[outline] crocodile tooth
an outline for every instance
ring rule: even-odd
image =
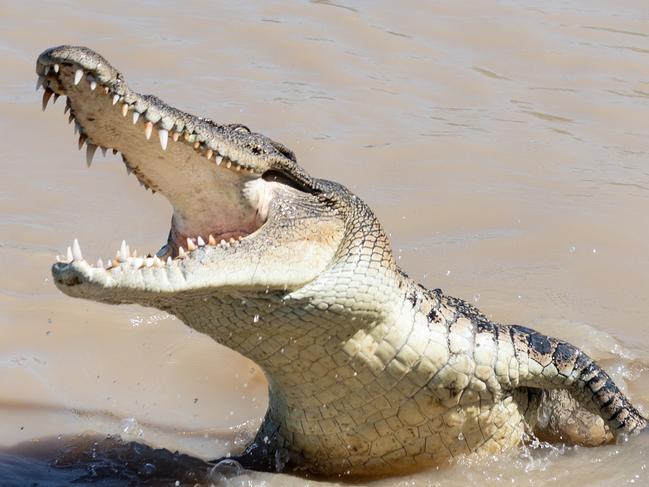
[[[123,240],[120,247],[119,252],[119,260],[123,262],[125,262],[129,256],[129,248],[125,241],[126,240]]]
[[[86,159],[87,167],[90,168],[92,163],[92,160],[97,149],[97,146],[91,143],[88,143],[86,149]]]
[[[228,244],[227,243],[224,239],[221,239],[220,244],[224,246]]]
[[[81,250],[78,240],[78,239],[75,238],[73,242],[72,251],[73,256],[75,260],[81,261],[83,260],[83,256]]]
[[[219,155],[215,158],[217,166],[220,166],[223,160],[223,156]]]
[[[53,67],[55,73],[58,73],[59,71],[59,66],[58,64],[54,64]]]
[[[88,74],[87,79],[90,85],[90,88],[93,92],[97,87],[97,83],[93,76]]]
[[[158,257],[157,255],[153,257],[153,265],[157,267],[161,265],[162,263],[162,262]]]
[[[78,143],[78,147],[80,151],[87,139],[87,136],[84,134],[80,134],[79,136]]]
[[[44,86],[45,77],[43,75],[39,75],[37,78],[36,85],[36,91],[37,91],[42,87]]]
[[[208,160],[212,158],[213,154],[213,150],[212,149],[208,149],[206,152],[206,157]]]
[[[100,268],[104,268],[103,260],[100,258],[99,257],[96,263],[96,267]]]
[[[68,122],[70,125],[74,119],[74,117],[71,112],[68,117]],[[76,132],[76,126],[75,128],[75,134]]]
[[[159,139],[162,150],[166,150],[167,149],[168,139],[168,130],[164,129],[159,129],[161,130],[158,130]]]
[[[198,141],[194,142],[193,147],[194,149],[198,149],[200,147],[200,143],[201,142]]]
[[[44,72],[45,76],[47,76],[49,72],[50,68],[50,67],[48,64],[46,67],[45,65]]]
[[[152,134],[153,125],[152,122],[148,121],[145,124],[145,136],[147,140],[149,140]]]
[[[144,261],[145,266],[148,268],[152,267],[153,263],[154,263],[154,259],[152,258],[146,258]]]
[[[105,157],[107,153],[107,150],[109,150],[105,147],[101,147],[102,155]]]
[[[171,256],[168,256],[166,261],[166,265],[170,265],[172,264],[172,260]]]
[[[54,105],[59,98],[61,96],[57,93],[54,93],[53,102],[52,102]]]
[[[180,134],[178,132],[174,132],[172,136],[173,141],[176,142],[178,141],[179,137]]]
[[[138,269],[144,264],[144,259],[140,258],[135,258],[131,259],[130,263],[133,268]]]
[[[116,93],[113,97],[112,101],[112,105],[116,105],[119,100],[120,100],[120,96],[117,94]]]
[[[53,94],[53,91],[48,88],[46,88],[43,94],[42,101],[42,110],[45,111],[47,107],[48,103],[50,99]]]
[[[73,259],[73,255],[72,250],[70,246],[68,246],[67,249],[66,258],[68,262],[71,262]]]
[[[109,91],[109,88],[106,86],[104,86],[103,89],[105,95],[108,95]]]
[[[211,233],[208,237],[208,243],[213,246],[217,244],[216,240],[215,239]]]
[[[235,240],[232,236],[229,240],[230,245],[231,244],[235,243]]]
[[[75,134],[80,133],[80,124],[75,119],[74,124],[74,132]]]
[[[195,243],[194,243],[193,239],[187,238],[187,248],[190,252],[196,249],[197,248]]]
[[[232,166],[232,162],[228,160],[228,162],[226,164],[226,168],[231,168]]]
[[[75,71],[74,80],[74,85],[78,85],[83,75],[83,71],[82,69],[78,69]]]
[[[237,165],[238,166],[235,166],[236,171],[241,171],[241,166]]]
[[[129,105],[126,103],[124,103],[121,108],[122,113],[123,117],[126,117],[127,113],[128,113]]]
[[[178,256],[179,258],[183,258],[187,255],[186,254],[182,246],[179,246],[178,251]]]
[[[69,111],[71,107],[71,103],[69,97],[66,97],[66,102],[64,110],[64,114],[68,112]]]
[[[139,118],[140,114],[137,110],[134,110],[132,117],[133,124],[136,124]]]
[[[197,243],[199,247],[201,247],[205,246],[205,243],[202,237],[200,236],[198,236],[197,239]]]

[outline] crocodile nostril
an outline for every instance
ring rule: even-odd
[[[82,284],[81,280],[78,276],[74,275],[70,275],[72,276],[66,276],[61,278],[57,278],[56,281],[57,284],[68,286],[70,287]]]

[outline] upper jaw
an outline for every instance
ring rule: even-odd
[[[290,168],[296,178],[303,178],[307,184],[312,180],[291,159],[292,153],[279,144],[260,134],[253,133],[240,124],[222,125],[205,118],[195,116],[169,106],[155,96],[138,94],[127,86],[122,75],[99,54],[85,47],[61,46],[47,49],[37,58],[36,71],[38,76],[37,87],[44,86],[44,109],[52,94],[68,95],[75,112],[74,94],[79,95],[85,84],[98,94],[105,94],[120,113],[139,119],[150,132],[157,131],[161,147],[165,151],[170,140],[182,142],[201,154],[226,167],[258,174],[272,168]]]
[[[79,148],[86,144],[86,157],[89,166],[98,147],[120,152],[129,172],[133,172],[144,186],[164,195],[174,207],[168,250],[163,256],[177,257],[182,247],[188,248],[187,238],[197,240],[199,236],[207,242],[210,235],[218,242],[244,237],[256,231],[265,222],[269,193],[261,174],[268,170],[289,170],[294,178],[311,185],[311,180],[294,161],[292,153],[279,144],[240,125],[219,125],[207,119],[194,116],[171,107],[155,97],[136,93],[127,86],[122,75],[101,56],[90,49],[82,47],[62,46],[46,50],[39,56],[36,66],[38,76],[37,89],[43,86],[43,110],[52,96],[67,95],[66,111],[70,110],[70,121],[75,121],[75,130],[80,132]]]
[[[244,236],[256,230],[262,222],[253,203],[260,198],[252,191],[261,189],[262,184],[249,184],[270,170],[281,172],[305,188],[315,188],[315,183],[297,164],[291,151],[261,134],[251,133],[246,127],[237,124],[221,125],[204,118],[194,116],[169,106],[154,96],[137,94],[127,86],[122,75],[100,55],[85,47],[61,46],[45,50],[36,62],[37,88],[43,86],[43,110],[53,96],[67,95],[66,110],[70,109],[70,121],[75,121],[75,130],[80,133],[79,148],[86,144],[86,158],[89,166],[98,148],[120,152],[128,171],[134,173],[142,185],[165,196],[174,207],[174,231],[182,237],[213,234],[217,239]]]

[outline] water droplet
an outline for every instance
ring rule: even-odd
[[[129,417],[122,420],[120,424],[122,435],[129,437],[134,437],[138,438],[143,436],[143,430],[137,422],[136,418],[132,417]]]

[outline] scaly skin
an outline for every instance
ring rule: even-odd
[[[52,267],[55,283],[67,295],[109,303],[136,303],[173,313],[188,325],[252,359],[264,370],[269,382],[269,410],[255,440],[238,459],[247,467],[268,470],[295,467],[319,474],[373,475],[405,471],[442,463],[461,454],[502,452],[519,444],[534,427],[551,426],[550,433],[586,444],[598,444],[614,436],[641,431],[647,423],[601,368],[574,346],[523,327],[494,324],[469,304],[414,283],[396,266],[387,237],[371,210],[359,199],[337,183],[312,178],[298,166],[292,151],[240,125],[218,125],[171,108],[155,97],[138,95],[127,87],[122,76],[105,59],[87,48],[63,46],[45,51],[38,59],[37,72],[45,89],[44,106],[52,94],[65,94],[90,160],[97,146],[116,149],[142,183],[167,197],[175,208],[169,238],[156,257],[134,258],[125,243],[106,268],[87,264],[76,241],[67,258]],[[578,413],[583,428],[571,427],[566,417]],[[541,403],[545,402],[543,424],[536,423]]]

